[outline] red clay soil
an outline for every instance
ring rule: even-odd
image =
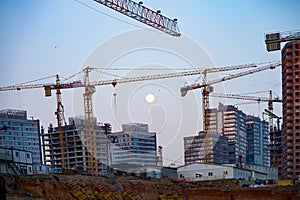
[[[149,200],[162,199],[169,200],[173,199],[192,200],[224,200],[251,200],[255,199],[278,200],[293,200],[300,199],[300,185],[286,186],[279,186],[256,188],[243,188],[238,186],[235,181],[231,180],[227,181],[216,181],[207,183],[203,182],[193,183],[175,183],[166,178],[158,179],[144,180],[133,177],[108,178],[76,175],[39,175],[37,176],[4,176],[6,184],[6,197],[8,200],[13,199],[47,199],[72,200],[78,199],[82,200],[87,199],[134,199]]]

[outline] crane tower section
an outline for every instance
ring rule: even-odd
[[[177,19],[171,19],[162,15],[160,10],[156,11],[154,11],[144,6],[143,7],[143,2],[136,3],[136,2],[129,0],[93,0],[101,4],[119,12],[134,19],[143,23],[173,36],[179,36],[181,35],[177,24]]]
[[[88,151],[89,156],[88,157],[88,166],[90,174],[94,174],[98,175],[98,171],[97,156],[95,139],[94,130],[94,124],[93,109],[92,96],[95,92],[95,86],[90,85],[89,72],[94,68],[88,67],[87,66],[84,70],[84,85],[85,91],[83,95],[84,99],[84,114],[86,122],[86,144]]]

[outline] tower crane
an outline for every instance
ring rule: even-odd
[[[263,115],[266,115],[270,117],[268,118],[276,118],[277,120],[277,132],[276,129],[271,132],[270,133],[270,142],[269,146],[271,151],[271,166],[278,166],[278,158],[282,157],[281,156],[282,151],[281,149],[282,139],[282,135],[280,129],[280,119],[282,119],[282,117],[280,117],[274,114],[274,113],[267,109],[265,109],[263,113]]]
[[[177,19],[171,19],[162,15],[160,10],[154,11],[144,6],[143,7],[143,2],[141,1],[137,3],[131,0],[93,0],[105,6],[121,13],[125,15],[143,23],[154,28],[164,32],[170,35],[179,37],[181,35],[177,24]]]
[[[66,124],[63,112],[64,112],[64,109],[62,103],[61,93],[60,88],[56,88],[57,105],[57,109],[55,113],[57,117],[57,122],[59,135],[60,141],[60,148],[62,159],[62,168],[65,169],[65,156],[64,146],[63,128],[62,126],[64,121],[65,125]],[[60,85],[60,80],[59,75],[56,75],[56,85]]]
[[[51,91],[56,89],[57,93],[57,104],[58,108],[56,113],[59,115],[56,119],[60,119],[60,124],[62,124],[62,120],[63,108],[61,104],[60,89],[85,88],[84,97],[84,110],[87,123],[86,124],[86,136],[89,153],[88,165],[92,174],[97,173],[98,168],[97,166],[95,141],[94,138],[94,128],[92,99],[92,95],[94,94],[96,86],[111,85],[115,86],[120,83],[138,82],[141,81],[154,80],[196,75],[224,71],[228,71],[240,69],[245,68],[255,68],[259,69],[256,64],[247,64],[245,65],[241,65],[221,67],[221,68],[218,67],[199,69],[188,71],[150,75],[134,77],[127,77],[109,80],[104,80],[91,82],[89,78],[89,73],[95,68],[88,67],[84,68],[84,84],[80,81],[75,81],[67,83],[60,83],[58,76],[57,77],[56,84],[36,84],[20,85],[12,86],[0,87],[0,91],[16,90],[31,89],[40,88],[44,88],[45,92],[45,96],[51,96]],[[60,143],[61,149],[64,149],[64,142],[62,137]],[[275,66],[271,65],[264,68],[274,68]],[[61,151],[61,152],[64,157],[64,151]],[[229,80],[227,78],[223,80]],[[250,73],[255,73],[253,72],[247,72]]]
[[[286,42],[296,40],[300,40],[300,31],[290,31],[286,32],[280,32],[270,33],[265,35],[265,39],[266,47],[268,52],[273,51],[280,50],[281,48],[280,43],[282,42]]]
[[[227,76],[217,79],[209,81],[206,80],[206,72],[204,72],[203,84],[194,84],[182,87],[181,90],[181,96],[184,97],[190,89],[191,90],[197,89],[199,88],[203,88],[202,93],[202,99],[203,119],[203,123],[204,129],[203,127],[205,137],[204,142],[204,152],[205,150],[204,156],[205,154],[204,161],[206,163],[210,163],[211,161],[210,143],[209,122],[209,94],[213,91],[213,87],[211,85],[243,76],[255,73],[269,69],[273,69],[281,65],[279,61],[274,63],[270,64],[256,68],[246,71]],[[240,68],[241,70],[245,67],[241,66]]]
[[[58,74],[56,77],[56,83],[54,84],[49,83],[43,84],[28,84],[12,86],[0,87],[0,91],[19,90],[27,89],[44,88],[46,97],[51,96],[51,91],[56,89],[57,105],[57,109],[55,113],[57,116],[58,127],[60,142],[60,147],[62,158],[62,168],[65,168],[65,153],[64,148],[65,148],[63,136],[63,131],[62,126],[65,121],[63,115],[63,108],[61,96],[61,89],[81,88],[85,88],[84,97],[84,110],[86,121],[86,133],[87,145],[89,153],[88,162],[88,167],[92,174],[97,174],[98,170],[98,165],[96,159],[96,148],[94,136],[94,126],[92,96],[95,91],[95,87],[105,85],[111,85],[115,86],[116,84],[142,81],[162,79],[179,77],[197,75],[201,74],[205,72],[228,71],[238,69],[242,66],[238,65],[236,66],[229,66],[221,68],[196,69],[188,71],[160,74],[143,76],[135,77],[131,77],[108,80],[104,80],[100,81],[90,82],[89,73],[96,68],[87,67],[83,69],[84,77],[84,84],[80,81],[75,81],[67,83],[61,83]],[[242,65],[246,68],[256,67],[256,64],[249,64],[247,65]]]
[[[229,94],[211,93],[210,95],[211,97],[224,98],[240,99],[242,100],[257,101],[258,103],[263,102],[268,102],[268,110],[272,112],[273,112],[273,102],[277,102],[282,103],[282,99],[277,98],[273,98],[272,91],[272,90],[269,91],[269,95],[268,99],[267,97],[247,96],[245,95]],[[269,117],[269,129],[271,133],[273,130],[273,117]]]
[[[273,119],[274,118],[278,119],[277,120],[277,130],[280,130],[280,119],[282,119],[282,117],[280,117],[275,114],[270,110],[269,109],[265,109],[263,113],[264,114],[268,116]]]

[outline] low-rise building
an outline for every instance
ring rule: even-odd
[[[32,174],[34,173],[33,164],[33,159],[32,152],[24,150],[15,149],[11,148],[6,148],[0,147],[0,173],[9,174],[21,175],[26,174]]]
[[[245,165],[245,168],[240,168],[230,164],[226,165],[205,164],[199,163],[193,163],[195,164],[185,165],[177,168],[177,179],[180,180],[184,179],[186,181],[205,181],[210,180],[231,179],[260,182],[269,181],[275,181],[278,179],[277,172],[277,168],[273,168],[262,166],[249,165]],[[161,171],[165,172],[165,170]],[[162,174],[166,175],[165,173]]]

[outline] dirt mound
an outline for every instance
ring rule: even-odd
[[[184,200],[193,199],[210,200],[215,199],[220,200],[227,199],[240,199],[244,200],[253,199],[268,199],[273,200],[288,199],[292,200],[300,199],[300,186],[296,185],[292,186],[283,186],[255,188],[243,188],[238,186],[234,180],[230,180],[210,181],[211,182],[179,183],[173,182],[168,178],[145,180],[134,177],[105,178],[101,177],[74,175],[39,175],[37,176],[4,176],[6,184],[7,195],[7,199],[58,199],[67,200],[78,199],[82,200],[87,199],[140,199],[144,200],[163,199],[180,199]]]

